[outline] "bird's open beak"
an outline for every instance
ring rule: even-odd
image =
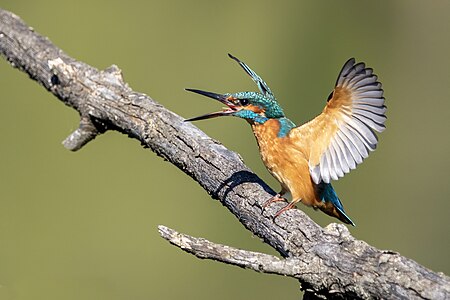
[[[237,106],[231,101],[229,100],[235,99],[231,96],[227,95],[223,95],[205,91],[193,89],[185,89],[188,91],[203,95],[219,101],[227,106],[226,108],[225,108],[221,111],[210,113],[196,117],[184,120],[187,121],[194,121],[213,118],[221,116],[225,116],[230,114],[239,110],[239,107]]]

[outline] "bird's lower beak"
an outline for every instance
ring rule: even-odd
[[[200,90],[192,89],[185,89],[188,91],[203,95],[219,101],[227,106],[228,107],[220,111],[206,114],[196,117],[184,120],[187,121],[194,121],[213,118],[221,116],[225,116],[237,111],[238,109],[231,100],[231,96],[227,95],[218,94],[210,92]]]

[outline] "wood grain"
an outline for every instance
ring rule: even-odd
[[[281,215],[274,221],[271,216],[285,204],[272,204],[269,209],[263,212],[262,205],[274,192],[244,164],[239,156],[208,136],[197,128],[144,94],[133,91],[123,80],[120,69],[114,65],[105,70],[99,70],[70,57],[44,37],[37,33],[14,14],[0,9],[0,53],[14,67],[26,73],[64,103],[80,113],[80,127],[63,143],[69,150],[77,150],[100,134],[108,130],[116,130],[140,141],[143,147],[148,148],[177,167],[196,181],[214,198],[220,200],[239,220],[247,229],[277,250],[284,257],[296,260],[299,271],[297,275],[307,299],[321,297],[343,299],[450,299],[450,278],[441,273],[436,273],[397,253],[378,249],[352,237],[344,225],[332,224],[322,229],[300,210],[292,210]]]

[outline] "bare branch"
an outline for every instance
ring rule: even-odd
[[[224,245],[214,243],[202,238],[197,238],[186,234],[180,233],[168,227],[160,225],[158,226],[159,232],[163,238],[169,241],[169,242],[185,251],[203,259],[210,259],[241,267],[250,269],[259,272],[275,274],[294,277],[298,278],[297,274],[307,271],[307,268],[304,268],[305,263],[298,259],[294,258],[281,259],[271,255],[255,252],[243,250]]]
[[[82,148],[86,144],[90,141],[94,139],[100,132],[88,116],[82,116],[80,122],[79,128],[77,129],[62,142],[65,148],[72,151],[76,151]]]
[[[274,221],[272,216],[283,204],[275,204],[263,213],[262,205],[274,192],[244,164],[238,155],[210,138],[192,124],[184,123],[182,118],[162,106],[146,95],[134,91],[123,81],[120,70],[114,65],[103,72],[70,57],[44,37],[36,33],[14,14],[0,9],[0,54],[15,67],[25,72],[67,105],[77,110],[82,117],[80,127],[64,144],[71,150],[79,149],[97,135],[108,130],[116,130],[140,141],[144,147],[149,148],[176,166],[199,183],[213,198],[218,199],[233,213],[246,228],[272,246],[283,256],[303,261],[306,269],[297,274],[303,289],[314,292],[308,295],[342,298],[441,299],[450,299],[450,279],[442,273],[435,273],[411,260],[391,251],[382,251],[352,237],[345,226],[333,224],[324,229],[316,224],[300,210],[293,210],[281,215]]]
[[[275,274],[283,276],[287,276],[302,280],[303,274],[310,272],[309,262],[296,257],[290,257],[285,259],[281,259],[275,256],[256,252],[239,249],[221,244],[217,244],[202,238],[198,238],[178,232],[161,224],[158,229],[161,236],[172,244],[187,252],[192,254],[202,259],[209,259],[217,261],[262,273]],[[306,289],[304,299],[321,299],[325,298],[315,294],[314,290],[310,290]],[[329,290],[328,294],[333,294],[333,290]]]
[[[305,260],[303,256],[297,257],[290,257],[283,259],[270,255],[256,252],[239,249],[225,245],[214,243],[203,238],[198,238],[178,232],[173,229],[161,225],[157,227],[161,236],[177,247],[202,259],[209,259],[264,273],[274,274],[296,278],[303,282],[308,278],[311,272],[321,273],[320,270],[314,270],[311,266],[316,262]],[[338,292],[338,290],[330,289],[327,293],[326,297],[312,289],[304,288],[308,294],[308,299],[343,297]],[[395,260],[399,258],[400,254],[390,251],[383,251],[384,258],[380,259],[380,264]],[[333,224],[327,228],[331,231],[343,231],[340,233],[350,237],[346,227],[337,224]],[[345,298],[353,297],[360,298],[360,297],[347,292]],[[380,298],[388,297],[393,299],[394,293],[390,295],[387,293]],[[353,276],[358,276],[358,270],[354,270]],[[374,295],[367,295],[363,298],[374,298]],[[426,299],[433,299],[438,294],[433,294],[432,298],[423,297]],[[445,293],[440,296],[446,296]]]

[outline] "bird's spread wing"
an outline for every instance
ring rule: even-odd
[[[312,179],[317,184],[321,182],[329,183],[331,179],[336,180],[355,168],[368,156],[369,152],[375,150],[378,140],[374,131],[381,132],[385,129],[386,118],[385,113],[386,109],[381,83],[377,81],[377,77],[371,68],[366,68],[364,63],[355,63],[355,59],[352,58],[345,63],[339,75],[334,89],[322,113],[314,119],[304,125],[292,129],[289,135],[295,144],[304,145],[309,151],[302,150],[309,158],[309,166]]]

